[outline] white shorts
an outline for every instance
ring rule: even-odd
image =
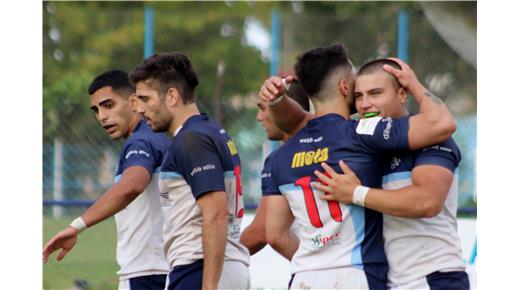
[[[364,271],[356,268],[348,267],[339,268],[314,271],[307,271],[296,273],[292,281],[290,289],[369,289],[369,287],[366,275]]]
[[[224,261],[221,276],[219,282],[218,289],[251,289],[250,280],[250,276],[249,269],[244,263],[237,261]]]

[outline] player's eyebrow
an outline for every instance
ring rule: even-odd
[[[99,106],[102,106],[107,103],[113,101],[112,99],[108,99],[101,101],[99,104]]]

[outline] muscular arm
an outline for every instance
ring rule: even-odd
[[[405,218],[423,218],[436,216],[442,208],[452,183],[453,175],[451,171],[444,167],[436,165],[418,165],[412,171],[412,184],[403,188],[392,190],[387,190],[372,188],[368,191],[365,200],[365,207],[390,215]],[[315,186],[320,190],[331,194],[319,197],[325,200],[334,200],[350,204],[352,203],[352,196],[355,188],[360,184],[359,180],[347,166],[340,163],[344,174],[338,174],[330,167],[324,167],[330,178],[316,171],[316,175],[328,185],[316,183]]]
[[[140,166],[131,166],[122,172],[121,179],[108,190],[89,208],[81,215],[81,217],[88,227],[96,224],[115,214],[123,209],[127,206],[145,190],[151,179],[151,176],[145,168]]]
[[[294,220],[294,217],[289,207],[288,200],[283,196],[277,195],[269,197],[267,204],[267,209],[269,213],[266,217],[266,233],[267,241],[276,251],[289,260],[291,260],[299,245],[299,240],[292,232],[290,228]]]
[[[122,210],[143,192],[150,181],[150,176],[148,172],[144,167],[138,166],[131,166],[125,170],[122,174],[120,181],[116,183],[108,190],[90,207],[80,216],[88,227],[92,226],[100,222]],[[50,239],[44,247],[43,252],[43,261],[46,263],[51,253],[59,249],[63,249],[57,257],[58,261],[62,260],[65,256],[74,246],[77,239],[78,231],[71,226],[68,226]]]
[[[241,243],[248,248],[250,255],[253,255],[259,251],[264,248],[267,243],[265,231],[266,208],[267,204],[267,200],[270,196],[263,196],[260,201],[253,220],[249,226],[245,228],[241,235],[240,240]]]
[[[439,98],[435,96],[424,87],[417,79],[414,73],[407,64],[398,59],[390,58],[401,65],[402,71],[386,65],[383,67],[386,71],[394,75],[407,91],[412,95],[419,106],[419,113],[411,117],[409,121],[409,129],[408,136],[410,149],[414,150],[442,142],[450,137],[456,131],[456,121],[448,109]]]
[[[412,184],[406,187],[400,189],[394,190],[370,189],[365,200],[365,207],[390,215],[407,218],[427,218],[436,216],[441,211],[450,188],[453,179],[453,175],[451,171],[443,167],[434,165],[422,165],[414,168],[412,172]]]
[[[226,193],[222,191],[215,191],[206,193],[197,199],[197,203],[201,210],[203,218],[202,232],[204,259],[203,282],[203,289],[217,289],[221,274],[223,265],[225,248],[227,241],[228,219],[228,206]]]

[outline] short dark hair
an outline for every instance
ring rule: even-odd
[[[120,70],[109,70],[99,75],[93,80],[88,88],[89,95],[93,94],[100,89],[104,87],[111,87],[114,91],[118,93],[123,97],[127,98],[135,92],[135,87],[131,84],[129,80],[128,73]]]
[[[287,96],[296,101],[305,111],[309,111],[310,107],[309,96],[298,81],[295,78],[291,83],[288,90],[287,91]]]
[[[345,47],[341,44],[335,44],[325,47],[320,47],[311,49],[299,56],[295,65],[295,72],[300,83],[305,90],[309,95],[309,97],[314,98],[323,88],[322,86],[327,77],[338,68],[342,67],[348,70],[353,70],[352,66],[348,58]]]
[[[190,61],[187,55],[179,52],[168,52],[170,53],[155,54],[145,59],[143,63],[137,66],[130,74],[130,80],[135,86],[138,82],[150,79],[154,81],[158,81],[160,86],[159,88],[162,94],[166,93],[170,87],[174,87],[180,92],[183,104],[192,103],[195,96],[194,92],[196,87],[199,83],[198,77],[193,69]]]
[[[384,65],[388,65],[392,67],[400,70],[402,69],[400,65],[396,62],[390,59],[383,58],[381,59],[377,59],[369,61],[366,63],[359,69],[358,76],[371,74],[378,71],[384,71],[383,68]],[[397,89],[401,86],[397,78],[391,74],[388,74],[392,76],[393,83],[395,88]]]

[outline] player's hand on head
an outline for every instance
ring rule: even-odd
[[[271,76],[270,78],[266,79],[260,89],[259,94],[260,99],[265,102],[269,102],[275,99],[285,93],[286,89],[283,83],[282,78],[275,76]],[[294,80],[293,76],[288,76],[285,80],[287,84],[288,84]]]
[[[414,72],[410,67],[410,66],[403,61],[398,58],[387,58],[390,60],[394,61],[400,65],[401,66],[401,70],[395,68],[388,65],[384,65],[383,68],[385,71],[395,76],[400,83],[405,89],[409,90],[410,86],[414,85],[419,82]]]
[[[77,240],[78,231],[74,228],[70,226],[66,227],[66,228],[59,232],[47,242],[43,249],[42,255],[43,257],[42,259],[45,264],[48,260],[49,256],[58,249],[62,249],[58,255],[56,259],[57,261],[61,261],[66,255],[74,246]]]

